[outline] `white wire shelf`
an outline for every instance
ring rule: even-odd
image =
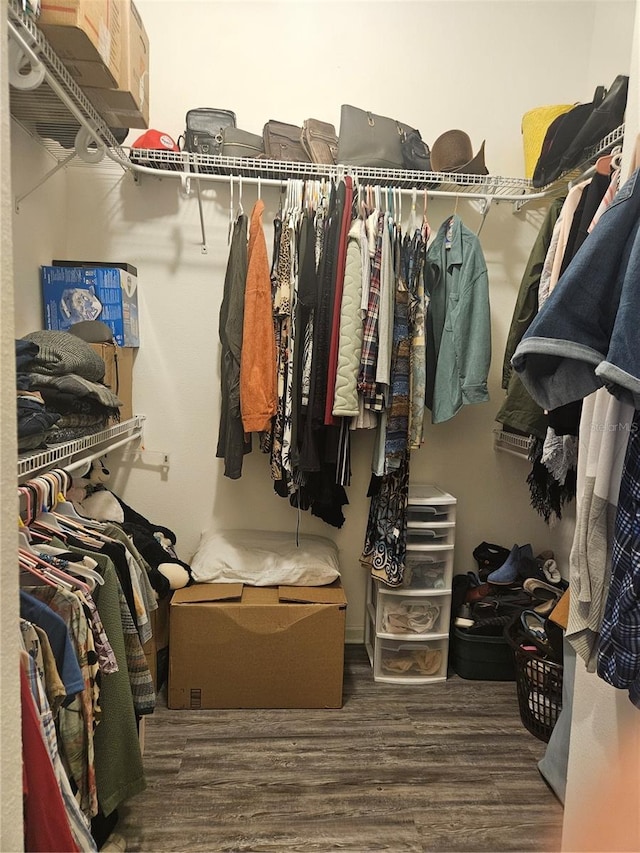
[[[142,437],[142,429],[145,418],[141,414],[99,432],[89,436],[50,446],[45,449],[21,454],[18,459],[18,483],[35,476],[55,467],[71,470],[76,467]]]
[[[430,195],[468,195],[476,198],[524,202],[556,195],[566,191],[567,183],[583,174],[593,161],[622,142],[625,132],[622,124],[585,155],[583,163],[551,184],[541,188],[534,188],[532,182],[526,178],[396,169],[388,169],[351,166],[347,164],[328,165],[300,162],[277,161],[260,158],[240,158],[146,149],[126,149],[132,170],[158,175],[158,170],[196,177],[200,180],[227,180],[231,177],[240,177],[249,182],[279,185],[290,179],[332,179],[347,175],[353,176],[359,184],[399,188],[408,191],[426,189]]]
[[[531,437],[505,431],[499,428],[493,429],[494,437],[494,449],[514,455],[524,459],[528,459],[532,443]]]
[[[127,159],[110,129],[73,79],[36,24],[31,16],[25,14],[17,0],[8,0],[8,20],[9,36],[30,62],[32,67],[42,64],[44,75],[44,81],[35,88],[17,88],[10,85],[10,110],[13,117],[44,145],[56,159],[74,149],[76,135],[81,126],[90,131],[94,138],[113,149],[120,158]]]
[[[426,191],[432,196],[464,196],[492,201],[511,201],[517,210],[525,203],[558,195],[566,190],[567,183],[581,175],[598,156],[609,151],[623,140],[624,126],[619,127],[584,157],[584,163],[546,187],[534,188],[530,180],[524,178],[357,167],[348,164],[332,165],[277,161],[259,158],[236,158],[151,150],[130,149],[121,146],[110,129],[68,72],[32,18],[24,14],[17,0],[8,0],[9,35],[33,66],[41,64],[45,79],[36,89],[10,88],[10,107],[12,116],[53,155],[58,165],[33,188],[37,187],[60,167],[74,161],[76,136],[80,129],[87,131],[90,140],[120,167],[136,174],[170,175],[185,178],[197,177],[199,181],[227,181],[236,177],[253,184],[278,185],[293,179],[333,179],[349,173],[359,184],[398,188],[401,192]],[[84,159],[81,151],[77,158],[82,163]]]

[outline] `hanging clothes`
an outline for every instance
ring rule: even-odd
[[[503,362],[502,377],[502,387],[506,392],[506,397],[496,416],[496,420],[503,425],[505,429],[520,432],[526,435],[533,435],[543,440],[546,434],[547,422],[543,409],[536,403],[522,384],[520,377],[511,367],[511,359],[516,348],[538,311],[538,293],[543,267],[552,237],[554,227],[560,214],[565,199],[560,198],[552,201],[530,253],[521,282],[507,339]]]
[[[367,230],[371,260],[368,295],[367,313],[364,321],[362,353],[358,379],[358,390],[363,398],[364,407],[373,411],[382,411],[385,406],[384,396],[376,381],[379,341],[379,323],[382,256],[385,217],[383,213],[375,211],[367,218]]]
[[[401,268],[407,265],[406,259],[402,257],[403,249],[400,235],[398,234],[395,248],[398,256],[398,273],[395,286],[395,308],[394,312],[392,361],[390,375],[389,401],[385,429],[384,456],[385,473],[400,466],[402,460],[408,451],[409,443],[410,389],[410,351],[408,307],[409,297],[405,279],[400,273]]]
[[[251,437],[244,432],[240,408],[240,368],[244,314],[245,287],[247,274],[247,237],[248,219],[242,213],[235,221],[229,258],[225,276],[224,289],[219,321],[219,336],[221,344],[221,410],[216,457],[224,459],[224,476],[234,479],[241,477],[243,456],[251,450]]]
[[[61,792],[56,779],[51,758],[45,745],[33,699],[24,670],[20,666],[20,687],[22,718],[23,787],[24,820],[25,830],[25,850],[47,853],[76,853],[81,850],[72,835]]]
[[[640,528],[638,522],[640,515],[640,411],[634,412],[621,482],[615,525],[612,556],[611,580],[601,630],[597,670],[599,676],[616,688],[628,690],[630,701],[640,709]]]
[[[268,431],[277,406],[276,379],[276,351],[271,308],[271,284],[266,244],[262,223],[264,204],[259,198],[254,205],[250,219],[250,224],[243,324],[243,344],[240,375],[240,398],[243,427],[246,433]]]
[[[302,437],[304,433],[304,419],[306,415],[309,399],[309,384],[312,354],[313,330],[313,318],[318,296],[318,288],[316,268],[316,225],[314,213],[307,208],[302,219],[298,249],[298,288],[295,324],[297,343],[293,355],[293,382],[291,458],[295,468],[299,469],[301,461]]]
[[[571,590],[566,638],[585,663],[587,670],[593,673],[596,669],[598,646],[611,575],[611,559],[622,470],[632,423],[633,409],[615,398],[604,389],[600,389],[584,399],[580,425],[577,491],[576,524],[569,562],[569,573]]]
[[[426,394],[426,370],[425,361],[426,357],[425,334],[425,293],[423,272],[426,248],[426,243],[420,230],[416,230],[412,239],[408,234],[405,238],[404,255],[405,268],[404,273],[409,293],[408,317],[410,346],[410,389],[409,444],[411,450],[419,449],[423,442],[423,429]]]
[[[285,477],[284,442],[289,403],[288,365],[293,356],[292,302],[293,298],[293,254],[295,246],[295,227],[291,219],[291,211],[285,210],[278,238],[278,251],[274,256],[272,266],[272,306],[276,355],[276,389],[277,397],[275,417],[272,426],[270,456],[271,477],[275,481],[282,481]],[[285,481],[279,490],[285,496],[289,490],[289,484]]]
[[[337,417],[356,417],[359,410],[357,382],[357,376],[361,358],[363,333],[362,319],[357,309],[361,302],[363,282],[363,258],[362,247],[366,242],[364,221],[358,217],[351,225],[349,232],[346,252],[344,280],[340,312],[340,329],[335,388],[332,414]]]
[[[434,278],[429,283],[429,310],[436,362],[433,385],[432,420],[434,424],[445,422],[454,416],[463,405],[488,401],[487,380],[491,355],[490,313],[487,268],[478,237],[455,215],[443,223],[427,252],[427,257],[434,270]]]
[[[341,316],[345,275],[345,268],[348,238],[352,217],[353,189],[353,179],[347,175],[344,180],[345,187],[344,200],[340,224],[333,288],[334,293],[330,343],[327,370],[327,389],[324,421],[326,425],[332,425],[336,423],[333,414],[340,336]]]
[[[408,259],[402,254],[410,250],[410,244],[404,243],[398,230],[394,249],[397,260],[394,292],[395,302],[389,394],[389,406],[380,419],[378,441],[374,453],[373,473],[368,494],[371,499],[361,563],[370,569],[372,575],[390,586],[399,586],[403,581],[406,558],[406,539],[410,452],[409,445],[410,379],[409,294],[401,270],[408,267]],[[375,473],[382,468],[381,475]]]
[[[364,545],[360,561],[371,572],[372,576],[391,586],[400,586],[403,580],[406,555],[406,513],[408,501],[409,477],[409,454],[407,453],[400,458],[398,466],[382,477],[372,476],[367,496],[371,499]]]
[[[577,256],[531,325],[514,353],[512,364],[536,401],[548,410],[581,399],[603,385],[620,398],[640,407],[640,354],[637,347],[629,344],[630,336],[635,333],[640,307],[637,278],[640,267],[640,243],[637,239],[640,209],[640,184],[637,170],[620,190]]]

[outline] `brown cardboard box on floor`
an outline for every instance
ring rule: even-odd
[[[156,691],[159,689],[159,653],[168,647],[169,643],[169,608],[170,596],[159,600],[157,609],[150,612],[150,619],[153,636],[142,646],[144,651],[154,684]]]
[[[136,348],[128,347],[119,347],[109,343],[96,343],[91,345],[92,349],[102,358],[105,364],[105,372],[104,383],[121,401],[123,405],[120,409],[120,420],[123,421],[133,417],[132,388],[133,355]]]
[[[319,587],[252,587],[239,584],[198,584],[174,591],[170,607],[170,633],[168,707],[173,709],[272,708],[342,708],[346,598],[339,579],[331,585]]]
[[[38,26],[69,71],[74,76],[74,62],[88,62],[96,64],[95,74],[108,85],[117,87],[120,83],[122,54],[122,0],[42,0]]]

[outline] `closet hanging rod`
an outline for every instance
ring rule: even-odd
[[[349,175],[356,178],[361,185],[377,185],[375,176],[364,178],[349,170],[331,175],[307,174],[294,174],[276,178],[267,178],[259,176],[247,176],[243,174],[231,172],[227,174],[213,174],[199,171],[187,172],[178,169],[147,166],[140,163],[132,162],[126,167],[134,173],[150,175],[159,178],[177,178],[188,182],[190,178],[203,182],[228,183],[242,179],[243,185],[283,187],[289,180],[328,180]],[[461,184],[459,189],[451,189],[443,190],[427,187],[426,192],[430,197],[457,198],[482,201],[486,203],[502,201],[508,202],[527,201],[546,197],[545,193],[514,195],[501,194],[487,189],[474,191],[467,189]],[[424,192],[424,187],[393,185],[395,190],[404,196],[411,197],[415,190]],[[389,185],[389,178],[382,178],[380,185]],[[144,151],[144,155],[157,153]],[[136,155],[140,157],[140,149]],[[436,173],[428,173],[437,177]],[[122,161],[116,160],[122,165]]]

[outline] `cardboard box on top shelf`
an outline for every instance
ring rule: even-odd
[[[111,343],[95,343],[90,345],[95,352],[102,358],[105,364],[105,373],[104,382],[122,403],[120,410],[120,421],[131,419],[134,413],[132,399],[132,384],[133,365],[135,349],[130,347],[119,347]]]
[[[91,71],[92,79],[104,80],[108,86],[119,86],[121,77],[122,47],[122,12],[124,8],[122,0],[42,0],[40,15],[37,23],[54,50],[73,77],[81,73],[78,67],[74,68],[75,63],[91,63],[96,66]]]
[[[135,4],[126,0],[122,7],[122,51],[119,83],[117,87],[99,82],[92,82],[87,76],[91,69],[83,68],[85,78],[82,83],[86,95],[109,127],[149,128],[149,40],[142,20]]]
[[[90,265],[80,261],[54,261],[53,266],[41,266],[41,278],[44,308],[44,320],[46,329],[67,331],[71,325],[84,320],[101,320],[111,329],[115,343],[122,347],[136,347],[140,346],[138,315],[137,271],[134,266],[124,263],[103,263]]]
[[[318,587],[252,587],[237,583],[203,583],[176,590],[171,598],[170,617],[168,708],[175,709],[272,708],[342,708],[346,598],[339,579],[330,585]]]

